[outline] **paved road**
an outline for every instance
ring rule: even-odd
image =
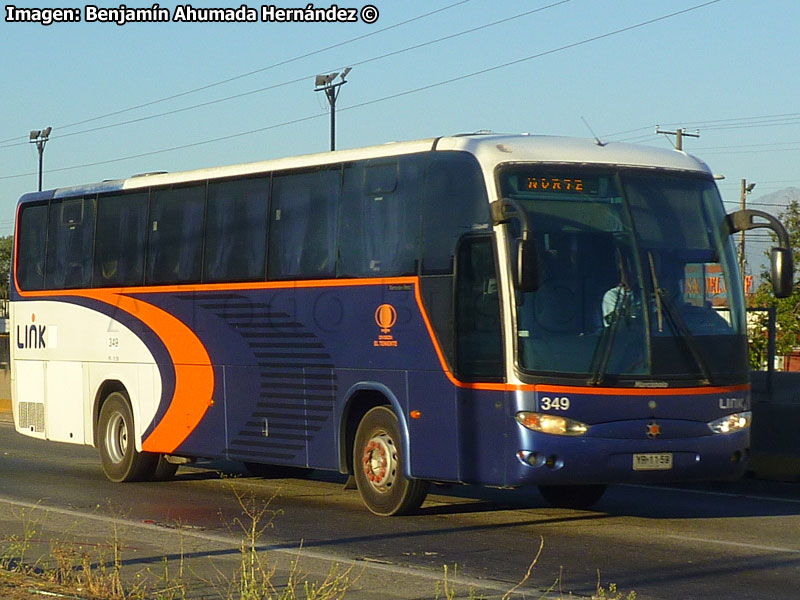
[[[800,582],[800,486],[751,481],[689,489],[613,486],[594,511],[549,509],[535,491],[505,491],[470,488],[435,489],[417,516],[385,519],[372,516],[362,507],[356,491],[345,491],[338,476],[322,474],[309,480],[270,480],[248,477],[222,477],[219,467],[235,471],[236,465],[210,465],[218,469],[181,468],[174,482],[114,485],[103,478],[94,449],[36,441],[16,434],[10,425],[0,423],[0,534],[20,533],[25,522],[35,522],[37,549],[46,551],[52,540],[73,540],[95,549],[108,548],[115,525],[126,546],[122,556],[128,571],[149,569],[158,575],[165,554],[176,565],[182,555],[205,580],[195,593],[214,595],[222,584],[215,573],[233,574],[238,564],[242,503],[237,496],[276,513],[258,545],[282,576],[299,557],[302,570],[321,580],[332,563],[361,576],[348,598],[433,598],[445,565],[458,567],[460,591],[474,586],[487,597],[499,597],[522,578],[543,540],[544,550],[524,590],[526,598],[540,597],[532,592],[556,585],[565,595],[590,596],[599,580],[637,591],[639,598],[796,598]]]

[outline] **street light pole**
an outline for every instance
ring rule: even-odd
[[[336,72],[325,75],[317,75],[315,81],[315,92],[324,91],[329,103],[331,109],[330,114],[330,150],[335,151],[335,106],[341,86],[348,82],[344,79],[352,68],[348,67],[340,74]],[[333,83],[337,76],[342,80],[335,83]]]
[[[38,182],[38,190],[42,192],[43,156],[45,145],[49,138],[49,136],[52,130],[52,127],[48,127],[43,130],[31,130],[30,132],[29,139],[30,143],[35,143],[38,151],[39,159]]]
[[[745,254],[745,232],[743,229],[740,235],[739,264],[741,278],[745,293],[747,289],[745,277],[745,265],[746,261]],[[746,196],[752,191],[756,184],[752,182],[748,184],[746,179],[741,179],[740,204],[742,212],[746,209]]]

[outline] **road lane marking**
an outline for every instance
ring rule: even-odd
[[[707,490],[699,490],[661,486],[656,486],[632,484],[619,484],[619,487],[626,487],[649,490],[656,490],[678,492],[684,492],[701,495],[714,496],[718,496],[732,498],[780,502],[795,504],[800,504],[800,499],[788,498],[776,496],[765,496],[751,495],[746,493],[726,492]]]
[[[697,537],[668,534],[663,537],[684,541],[700,542],[706,544],[713,544],[736,547],[754,550],[758,550],[794,554],[800,554],[800,549],[771,546],[741,542],[718,540]]]
[[[363,559],[353,559],[329,553],[308,550],[293,544],[290,549],[285,542],[278,544],[262,544],[257,546],[257,552],[275,552],[289,555],[295,559],[303,557],[313,560],[326,561],[340,565],[351,566],[358,569],[384,572],[393,574],[413,577],[434,582],[441,582],[443,576],[441,572],[433,572],[420,568],[403,566],[395,563],[379,563]],[[157,524],[131,520],[116,517],[86,513],[76,510],[47,506],[39,502],[19,501],[0,495],[0,503],[22,508],[39,510],[75,518],[82,518],[104,523],[117,525],[121,523],[128,526],[162,534],[177,531]],[[518,582],[480,579],[448,573],[447,579],[450,583],[475,589],[477,592],[488,591],[505,594]],[[194,530],[179,528],[181,535],[228,545],[238,552],[240,548],[241,539],[233,535],[229,536]],[[511,595],[518,598],[522,591]]]

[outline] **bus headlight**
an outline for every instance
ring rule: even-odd
[[[544,433],[557,435],[578,436],[585,434],[588,430],[588,425],[571,419],[555,415],[523,411],[516,414],[516,418],[519,423],[525,427],[531,430]]]
[[[745,412],[735,413],[713,421],[707,424],[713,433],[722,434],[731,433],[749,428],[752,420],[752,414],[750,410]]]

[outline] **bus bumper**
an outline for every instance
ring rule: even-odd
[[[507,486],[552,484],[653,483],[732,480],[741,477],[746,469],[750,445],[749,430],[739,432],[688,438],[651,440],[647,439],[631,440],[556,436],[526,431],[518,441],[519,446],[507,463]]]

